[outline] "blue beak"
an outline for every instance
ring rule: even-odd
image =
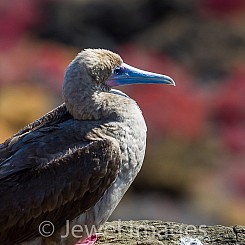
[[[111,75],[105,83],[109,86],[111,87],[116,86],[134,84],[163,84],[174,85],[175,87],[175,83],[173,79],[165,75],[149,72],[135,68],[124,63],[120,66],[115,67]]]

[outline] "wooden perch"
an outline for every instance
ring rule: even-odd
[[[202,225],[198,226],[184,224],[171,222],[155,221],[144,220],[142,221],[119,221],[107,222],[101,230],[103,234],[96,243],[98,245],[104,245],[109,244],[120,245],[124,244],[131,245],[171,245],[175,244],[182,245],[221,245],[225,244],[230,245],[245,245],[245,226],[235,225],[236,226],[226,227],[221,225],[211,226]]]

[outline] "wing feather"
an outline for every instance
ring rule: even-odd
[[[0,145],[0,245],[13,245],[36,237],[40,235],[38,229],[40,223],[44,220],[50,220],[55,225],[55,229],[61,228],[67,219],[72,220],[80,214],[84,212],[96,203],[115,179],[119,170],[121,162],[120,153],[120,149],[117,141],[111,138],[103,139],[94,137],[93,141],[87,139],[86,135],[94,130],[94,128],[99,128],[103,122],[97,121],[82,121],[74,120],[63,104],[41,118],[24,128]]]
[[[0,207],[0,245],[8,245],[18,243],[39,236],[38,229],[40,223],[44,220],[48,220],[52,222],[57,230],[62,227],[67,219],[72,220],[80,214],[84,212],[96,203],[115,179],[119,170],[120,164],[120,153],[119,146],[110,140],[98,140],[90,143],[84,147],[73,149],[58,158],[53,160],[44,166],[39,166],[33,169],[27,169],[23,172],[17,172],[9,176],[0,183],[0,192],[1,196]],[[11,188],[5,188],[4,186],[7,181],[11,181]]]

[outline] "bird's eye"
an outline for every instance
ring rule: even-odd
[[[115,73],[113,74],[120,75],[123,73],[123,68],[119,66],[118,66],[116,67],[115,67],[113,72]]]

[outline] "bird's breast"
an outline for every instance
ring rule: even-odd
[[[94,126],[87,131],[85,138],[89,140],[97,140],[105,138],[114,142],[120,147],[120,168],[117,177],[109,188],[105,192],[98,202],[84,213],[73,220],[70,227],[77,225],[86,225],[87,229],[99,228],[108,219],[133,181],[138,173],[142,165],[145,153],[146,141],[146,125],[141,112],[137,105],[134,101],[130,101],[128,106],[122,102],[118,110],[114,109],[116,116],[115,118],[105,118],[99,122],[97,121],[91,122]],[[83,237],[84,238],[88,235],[84,232]],[[79,124],[79,121],[74,122],[75,124]],[[68,240],[73,238],[68,237]]]

